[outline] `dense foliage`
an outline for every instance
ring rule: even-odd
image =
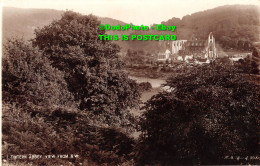
[[[3,100],[6,102],[15,103],[21,105],[31,104],[38,105],[73,105],[73,101],[74,99],[70,92],[67,91],[67,84],[63,78],[64,74],[58,70],[52,67],[48,59],[42,56],[41,52],[37,49],[32,47],[30,43],[26,42],[21,39],[12,39],[5,44],[4,48],[3,69],[2,67],[3,75],[2,85],[3,95]]]
[[[242,157],[259,155],[259,122],[260,118],[259,105],[260,101],[259,94],[259,87],[246,81],[243,77],[236,69],[231,66],[213,64],[190,69],[187,73],[168,78],[166,85],[170,87],[172,91],[163,92],[154,96],[146,103],[145,107],[146,111],[141,122],[141,129],[143,132],[142,141],[140,144],[140,152],[138,156],[140,163],[183,164],[236,164],[249,162],[250,163],[259,162],[256,160],[246,161],[245,159],[233,160],[225,159],[226,156],[242,156]]]
[[[83,16],[73,12],[66,12],[61,19],[41,29],[36,30],[36,37],[32,43],[19,39],[9,40],[5,45],[3,53],[3,98],[3,139],[4,145],[3,152],[4,158],[8,155],[25,154],[49,155],[72,154],[77,154],[79,158],[63,160],[58,159],[42,160],[29,160],[37,165],[52,165],[72,162],[76,164],[83,163],[83,165],[97,165],[104,164],[115,165],[129,161],[135,141],[128,135],[135,130],[136,119],[130,112],[130,108],[138,106],[140,96],[137,83],[121,70],[122,63],[118,58],[118,46],[109,42],[98,41],[98,34],[106,33],[98,30],[99,21],[93,16]]]
[[[57,68],[65,73],[65,79],[68,85],[68,89],[75,97],[76,101],[80,102],[80,109],[93,112],[95,114],[103,114],[109,123],[111,123],[110,118],[114,116],[118,116],[123,115],[125,110],[130,107],[134,107],[138,105],[138,101],[140,96],[137,90],[137,85],[134,80],[129,79],[125,73],[120,70],[122,66],[122,62],[119,61],[117,53],[119,52],[118,46],[108,41],[100,41],[98,35],[106,33],[98,28],[100,23],[97,18],[91,15],[87,17],[70,11],[64,13],[61,19],[41,29],[35,30],[36,37],[33,42],[34,45],[39,47],[43,52],[44,56],[50,59],[52,66]]]
[[[17,106],[5,103],[3,106],[2,131],[3,136],[2,138],[4,143],[2,149],[3,158],[7,160],[7,155],[27,155],[31,154],[36,155],[42,155],[43,159],[27,160],[18,160],[19,163],[25,161],[39,165],[53,165],[68,164],[68,162],[72,162],[77,165],[84,162],[84,165],[100,165],[106,163],[110,165],[116,165],[130,160],[133,147],[135,143],[133,139],[117,128],[109,127],[104,127],[101,123],[97,124],[93,118],[87,114],[81,112],[77,112],[68,108],[49,106],[50,107],[31,106],[31,110],[27,111]],[[57,155],[67,155],[65,154],[75,155],[79,156],[71,159],[61,159],[57,158]],[[45,159],[44,155],[55,155],[55,159]],[[28,112],[35,110],[42,111],[34,116],[33,117],[33,112]]]
[[[218,39],[223,36],[238,40],[258,41],[260,37],[254,34],[259,34],[260,29],[259,28],[260,24],[259,20],[260,16],[259,10],[259,6],[247,5],[227,5],[207,10],[194,13],[193,14],[184,16],[182,19],[177,18],[173,18],[169,20],[161,23],[168,25],[176,25],[178,33],[179,33],[178,37],[187,38],[187,36],[192,36],[189,34],[196,33],[197,37],[202,39],[208,36],[209,32],[213,32],[214,36]]]
[[[148,91],[152,89],[152,86],[150,82],[143,82],[138,84],[139,88],[139,91],[144,92],[144,91]]]
[[[241,60],[239,65],[231,66],[231,61],[227,58],[223,58],[209,65],[195,66],[197,65],[180,64],[173,67],[159,67],[145,66],[141,63],[152,64],[151,54],[142,50],[136,51],[129,49],[124,60],[130,62],[136,62],[144,76],[161,76],[166,73],[176,74],[168,79],[166,85],[171,88],[154,96],[144,105],[145,111],[140,122],[141,135],[139,144],[129,135],[136,129],[138,118],[129,112],[133,108],[139,106],[140,92],[148,91],[153,88],[149,82],[137,84],[134,80],[129,79],[122,69],[123,64],[118,55],[119,47],[111,41],[100,41],[98,35],[106,33],[98,28],[100,22],[93,15],[85,16],[68,11],[63,14],[62,19],[54,21],[49,25],[35,31],[36,37],[30,42],[19,39],[8,40],[3,49],[2,73],[3,111],[2,110],[3,157],[18,154],[55,154],[78,154],[79,158],[64,160],[36,160],[30,161],[37,165],[49,165],[66,164],[70,161],[77,165],[110,165],[159,164],[163,165],[184,164],[239,164],[243,163],[257,164],[258,160],[230,160],[225,156],[259,156],[259,124],[260,118],[259,105],[260,101],[259,88],[253,81],[249,82],[246,76],[259,72],[259,52],[250,45],[246,40],[255,38],[250,35],[236,43],[242,51],[252,51],[252,58]],[[201,23],[199,19],[203,16],[199,13],[192,16],[187,16],[175,23],[188,29],[195,26],[184,21],[195,20],[194,24]],[[238,21],[244,25],[252,24],[254,28],[260,24],[253,18],[248,21],[244,21],[244,16]],[[220,25],[228,28],[231,24],[226,24],[226,20]],[[250,17],[255,14],[253,10],[246,16]],[[137,163],[133,161],[135,154]],[[236,48],[232,45],[226,48]],[[210,27],[204,32],[210,31]]]
[[[253,74],[260,74],[260,58],[259,51],[257,47],[253,47],[253,50],[251,56],[250,54],[246,57],[242,59],[240,59],[236,62],[234,62],[234,66],[238,68],[237,69],[244,73]]]
[[[154,63],[157,57],[153,57],[150,52],[145,51],[141,50],[136,51],[131,49],[128,49],[125,56],[123,57],[124,63],[125,61],[126,66],[132,66],[136,64],[141,65],[150,65]]]
[[[251,51],[253,50],[253,46],[251,42],[246,40],[245,41],[243,40],[237,40],[237,39],[225,36],[221,36],[218,40],[218,43],[220,43],[222,47],[222,48],[227,49],[233,49],[241,51]]]
[[[255,46],[252,53],[252,57],[251,68],[252,68],[251,73],[256,74],[260,74],[260,50],[259,46]]]

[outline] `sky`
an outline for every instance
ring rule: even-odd
[[[202,11],[220,6],[227,5],[239,4],[254,5],[260,6],[260,0],[2,0],[2,6],[5,6],[21,8],[43,8],[63,10],[72,10],[84,14],[93,14],[97,16],[104,17],[108,17],[123,21],[127,23],[132,23],[138,25],[150,25],[154,23],[159,23],[162,21],[166,21],[174,17],[182,18],[183,16],[197,12]]]

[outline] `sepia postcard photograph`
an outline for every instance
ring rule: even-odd
[[[1,90],[1,165],[6,166],[179,166],[202,165],[260,165],[260,0],[0,0],[0,10]]]

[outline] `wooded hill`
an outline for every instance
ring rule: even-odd
[[[107,34],[115,35],[115,34],[119,35],[124,34],[128,35],[135,34],[175,34],[178,39],[190,39],[193,35],[202,40],[206,39],[209,33],[213,32],[216,41],[223,44],[227,41],[230,43],[236,43],[240,40],[253,42],[260,41],[260,12],[259,7],[251,5],[227,5],[207,10],[184,16],[182,19],[174,17],[166,21],[160,22],[165,25],[172,25],[176,26],[175,32],[151,30],[147,31],[107,31]],[[3,39],[14,36],[22,36],[26,39],[34,38],[34,29],[49,24],[52,20],[61,18],[63,11],[48,9],[23,9],[7,7],[3,7]],[[141,50],[148,50],[152,53],[158,49],[158,42],[154,41],[115,41],[122,49],[125,53],[128,49]],[[113,25],[125,25],[125,22],[109,18],[99,17],[101,23]],[[155,25],[160,23],[156,23]]]

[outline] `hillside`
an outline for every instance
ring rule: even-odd
[[[195,13],[191,15],[187,15],[181,19],[174,18],[162,23],[168,25],[176,25],[179,31],[178,34],[180,38],[187,37],[183,32],[184,29],[192,33],[196,34],[197,37],[202,38],[206,38],[209,32],[213,32],[214,35],[217,39],[223,36],[226,36],[238,39],[243,39],[253,41],[260,41],[259,33],[260,35],[260,8],[256,6],[250,5],[227,5],[204,11]]]
[[[226,42],[231,43],[236,43],[240,40],[254,42],[260,41],[260,8],[256,6],[250,5],[227,5],[207,10],[184,16],[182,19],[174,17],[166,21],[162,21],[161,23],[168,26],[176,26],[175,32],[174,32],[178,39],[184,39],[188,40],[194,35],[199,39],[203,40],[207,38],[210,32],[212,31],[217,43],[222,44]],[[138,47],[137,41],[135,44],[137,47],[136,49],[140,48],[144,48],[144,50],[151,48],[156,48],[157,42],[147,42],[143,43],[142,47]],[[141,32],[141,34],[149,34],[159,33],[151,30],[148,32]]]
[[[34,30],[39,27],[40,28],[51,23],[54,20],[60,19],[62,14],[64,11],[49,9],[27,9],[8,7],[3,7],[3,40],[4,42],[7,38],[18,37],[22,37],[27,40],[34,38]],[[98,17],[102,24],[119,25],[117,24],[124,25],[127,23],[118,20],[106,17]],[[132,32],[130,31],[107,31],[107,34],[112,35],[130,34]],[[116,41],[117,45],[118,43],[124,52],[125,51],[130,47],[128,42],[118,41]],[[130,48],[134,48],[136,46],[134,46]]]
[[[166,21],[162,21],[161,23],[168,26],[176,26],[175,32],[173,32],[177,37],[177,39],[184,39],[189,40],[193,35],[197,38],[202,40],[206,40],[210,32],[213,32],[214,37],[216,38],[216,42],[219,44],[218,47],[227,44],[228,47],[239,48],[238,43],[240,41],[247,41],[252,43],[260,41],[260,8],[256,6],[250,5],[227,5],[207,10],[184,16],[182,19],[174,17]],[[148,51],[152,53],[158,50],[158,41],[127,41],[127,48],[138,50]],[[164,31],[148,30],[150,31],[132,31],[131,34],[149,35],[150,34],[170,34],[172,32]],[[153,25],[155,28],[156,24]]]
[[[177,36],[177,39],[190,39],[193,34],[198,38],[202,39],[206,39],[210,31],[211,33],[212,31],[217,42],[225,40],[230,40],[234,41],[241,40],[247,40],[253,42],[260,41],[260,12],[259,7],[250,5],[227,5],[207,10],[184,16],[182,19],[174,17],[167,21],[162,21],[162,24],[167,25],[175,25],[177,30],[173,33]],[[30,39],[34,37],[34,29],[49,24],[52,20],[59,19],[64,11],[48,9],[23,9],[7,7],[3,7],[3,37],[4,39],[15,36],[22,36],[26,39]],[[125,52],[129,49],[149,51],[151,53],[155,52],[158,48],[158,42],[154,41],[114,41],[122,48],[122,52]],[[116,35],[126,34],[128,35],[135,34],[169,34],[169,32],[163,31],[150,30],[148,31],[107,31],[107,34]],[[102,24],[118,25],[125,25],[125,22],[105,17],[98,17],[101,21]]]
[[[3,39],[10,38],[8,37],[22,36],[26,39],[30,39],[34,37],[34,29],[38,27],[42,27],[52,22],[53,20],[61,18],[62,11],[55,10],[49,9],[24,9],[8,7],[4,7],[3,10]]]
[[[22,36],[26,39],[30,39],[34,37],[34,29],[40,27],[40,28],[50,23],[54,20],[60,19],[62,14],[64,11],[49,9],[25,9],[9,7],[4,7],[3,10],[3,38],[5,39],[11,37],[18,36]],[[118,25],[119,24],[123,25],[127,23],[114,19],[106,17],[98,17],[102,24]],[[115,32],[111,31],[106,32],[109,34],[115,34]]]

